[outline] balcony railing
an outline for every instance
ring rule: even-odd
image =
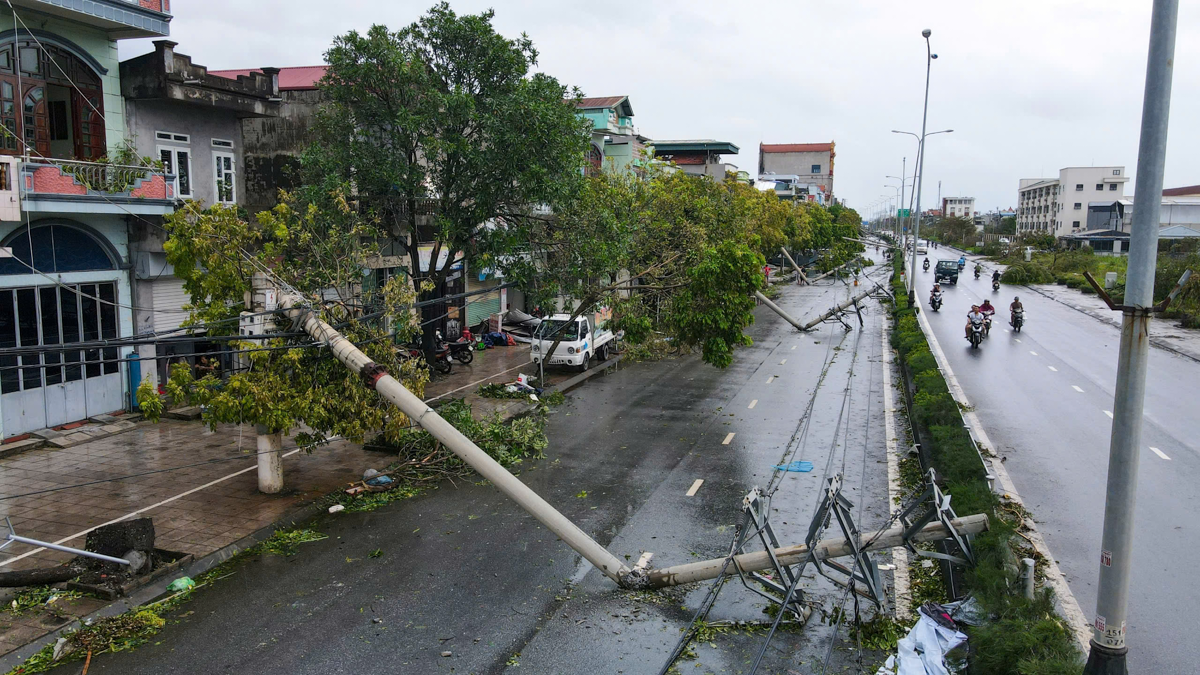
[[[97,212],[134,212],[142,214],[164,214],[172,212],[176,198],[176,176],[151,166],[130,166],[72,160],[32,158],[21,160],[18,184],[24,209],[32,211],[52,211],[63,210]]]

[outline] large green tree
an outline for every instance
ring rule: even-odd
[[[538,53],[526,35],[512,40],[495,32],[492,10],[475,15],[458,15],[443,1],[414,23],[395,32],[377,24],[364,34],[353,31],[337,38],[325,55],[329,67],[319,86],[327,102],[316,119],[317,141],[302,158],[310,199],[318,202],[341,189],[355,195],[358,207],[378,222],[406,258],[423,300],[435,296],[455,265],[475,256],[478,240],[499,224],[542,217],[540,206],[561,202],[571,178],[581,170],[591,128],[577,116],[572,92],[551,76],[533,71]]]
[[[733,348],[750,341],[741,331],[753,321],[753,292],[764,287],[763,257],[759,250],[762,231],[782,232],[786,218],[745,200],[745,194],[707,178],[650,168],[645,175],[600,174],[578,178],[569,197],[557,206],[552,216],[493,231],[499,251],[522,250],[518,255],[493,254],[495,263],[527,290],[527,300],[548,310],[557,304],[572,317],[601,305],[613,308],[613,328],[626,330],[626,339],[635,343],[668,336],[680,347],[700,349],[704,360],[721,368],[731,364]]]

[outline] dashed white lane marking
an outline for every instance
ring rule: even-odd
[[[731,442],[735,435],[735,432],[729,432],[725,438],[722,442],[722,445],[727,445]]]
[[[1083,389],[1076,385],[1072,385],[1073,389],[1080,393],[1083,393],[1084,391]]]
[[[1015,341],[1019,343],[1021,343],[1021,340],[1018,338],[1014,338]]]
[[[793,345],[791,348],[791,350],[795,350],[796,349],[796,345]]]
[[[700,487],[704,483],[704,479],[696,479],[686,493],[686,496],[690,497],[695,495]]]
[[[1164,460],[1170,461],[1171,458],[1164,453],[1159,449],[1155,447],[1148,448],[1157,455]]]
[[[786,364],[787,359],[786,358],[781,360],[780,365],[782,365]]]
[[[758,401],[757,399],[753,399],[748,406],[748,409],[753,409],[756,405]]]
[[[1034,351],[1032,351],[1031,349],[1030,354],[1034,356],[1038,356],[1038,353]]]
[[[1112,412],[1108,410],[1104,410],[1103,412],[1111,419],[1113,418],[1113,414]]]
[[[769,376],[766,381],[766,384],[770,384],[775,378],[774,374],[773,376]]]
[[[1057,368],[1056,368],[1052,366],[1048,366],[1049,369],[1053,372],[1058,372]]]

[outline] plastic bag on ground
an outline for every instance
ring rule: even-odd
[[[945,654],[966,641],[968,636],[958,631],[941,625],[928,616],[921,607],[918,622],[905,637],[898,641],[896,657],[889,657],[875,675],[951,675],[945,663]]]
[[[189,590],[195,586],[195,582],[190,577],[181,577],[173,581],[167,586],[167,590],[173,592],[179,592]]]

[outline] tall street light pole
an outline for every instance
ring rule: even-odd
[[[1126,619],[1132,557],[1135,504],[1149,347],[1148,329],[1153,302],[1159,223],[1178,12],[1178,0],[1154,0],[1152,12],[1135,193],[1142,196],[1133,218],[1113,414],[1096,614],[1085,675],[1126,675]]]
[[[892,130],[892,133],[908,135],[913,136],[917,142],[918,148],[918,165],[923,164],[924,147],[923,143],[923,139],[929,136],[946,133],[952,133],[954,129],[946,129],[933,132],[918,134],[913,132],[897,130]],[[914,172],[914,177],[910,180],[915,183],[919,181],[922,172],[919,167]],[[913,206],[912,202],[914,197],[917,197],[917,189],[910,194],[908,207],[911,211]],[[937,54],[933,54],[932,58],[937,58]]]
[[[915,288],[917,257],[916,253],[919,237],[919,231],[921,215],[921,197],[924,177],[923,168],[926,132],[929,86],[932,60],[937,56],[931,52],[931,46],[929,40],[931,29],[925,29],[921,32],[927,43],[927,74],[924,101],[920,148],[918,158],[918,170],[916,208],[913,232],[913,247],[909,283],[909,305],[915,304]]]

